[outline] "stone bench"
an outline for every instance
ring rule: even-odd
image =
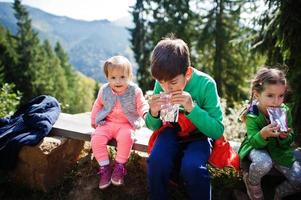
[[[72,115],[72,114],[61,113],[56,123],[55,123],[51,132],[51,134],[56,136],[60,136],[73,139],[86,141],[90,141],[91,137],[92,132],[93,133],[94,129],[91,127],[90,122],[90,113],[84,113]],[[152,131],[144,127],[143,128],[136,130],[134,134],[134,143],[132,149],[138,151],[147,152],[147,147],[149,138],[152,133]],[[116,146],[116,142],[115,141],[111,141],[110,140],[109,145]]]
[[[34,146],[24,146],[19,153],[18,158],[18,162],[16,167],[12,172],[11,170],[9,174],[13,181],[21,185],[23,185],[34,190],[38,190],[46,192],[52,188],[58,185],[62,179],[66,171],[72,167],[76,163],[81,152],[84,146],[84,141],[70,139],[62,137],[54,136],[48,136],[44,137],[40,143]]]
[[[90,125],[90,113],[71,114],[61,113],[56,123],[55,123],[51,132],[52,135],[60,136],[79,140],[90,141],[91,135],[94,130]],[[135,141],[132,149],[143,152],[147,152],[148,141],[152,133],[150,129],[143,127],[143,128],[136,130],[134,137]],[[241,143],[234,141],[229,141],[232,148],[237,152]],[[108,145],[116,146],[116,141],[110,141]]]

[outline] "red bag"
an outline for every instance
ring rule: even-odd
[[[178,119],[178,123],[181,128],[181,131],[179,132],[179,136],[182,137],[189,135],[189,133],[195,130],[196,128],[192,122],[182,113],[179,113]],[[158,136],[165,128],[171,127],[173,126],[169,123],[166,123],[161,127],[152,133],[152,134],[149,140],[148,145],[148,152],[150,155],[150,153],[155,142]]]
[[[217,168],[232,167],[237,170],[239,170],[240,166],[240,159],[238,153],[233,150],[229,143],[224,136],[221,136],[219,139],[215,140],[211,154],[208,161],[211,165]]]

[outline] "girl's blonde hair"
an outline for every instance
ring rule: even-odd
[[[244,122],[246,118],[247,113],[254,100],[254,91],[260,93],[264,91],[266,86],[269,85],[275,85],[280,84],[284,85],[287,90],[287,81],[285,75],[285,74],[282,70],[275,68],[269,68],[268,66],[264,66],[259,70],[251,81],[251,92],[250,90],[251,95],[248,106],[243,110],[240,119]]]
[[[130,62],[126,57],[122,56],[118,55],[120,56],[114,56],[106,60],[104,64],[103,69],[104,72],[106,77],[108,78],[108,73],[109,69],[118,68],[125,70],[125,72],[128,76],[129,79],[132,79],[132,66]]]

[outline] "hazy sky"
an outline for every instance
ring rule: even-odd
[[[135,4],[136,0],[21,0],[22,4],[28,5],[56,15],[63,16],[67,16],[75,19],[79,19],[91,21],[92,20],[107,19],[111,21],[124,17],[129,15],[128,10],[129,12],[129,7]],[[0,0],[0,1],[13,2],[13,0]]]

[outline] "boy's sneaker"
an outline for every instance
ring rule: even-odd
[[[98,173],[100,177],[99,186],[100,189],[104,189],[108,187],[111,183],[111,176],[112,170],[110,165],[104,165],[106,166],[101,166]]]
[[[111,180],[114,185],[118,186],[123,184],[124,182],[124,177],[126,174],[126,170],[124,164],[121,164],[116,162],[115,165],[112,175]]]
[[[247,193],[250,199],[253,200],[263,200],[264,198],[264,196],[261,188],[261,184],[256,185],[252,185],[249,181],[248,176],[249,178],[248,173],[244,173],[243,176],[243,180],[245,184],[247,191]]]

